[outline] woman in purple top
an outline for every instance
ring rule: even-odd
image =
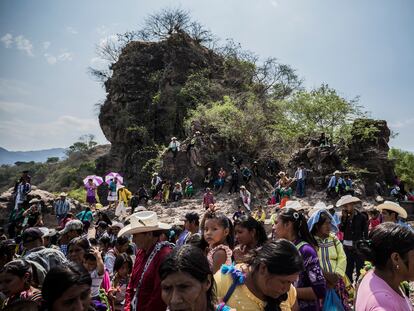
[[[85,186],[87,192],[86,195],[86,202],[90,205],[91,209],[92,207],[94,208],[97,201],[96,200],[96,185],[94,184],[92,179],[88,179],[88,183]]]
[[[326,282],[321,268],[316,250],[317,243],[314,237],[310,234],[305,217],[301,212],[292,208],[283,208],[276,219],[273,229],[277,238],[284,238],[294,243],[301,254],[303,258],[305,270],[300,273],[299,278],[295,285],[297,292],[297,298],[301,311],[305,310],[310,311],[321,310],[322,303],[326,292]]]

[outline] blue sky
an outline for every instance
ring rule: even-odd
[[[360,95],[360,103],[371,112],[372,117],[387,120],[391,128],[400,134],[391,141],[391,145],[414,152],[414,141],[411,136],[414,128],[414,80],[413,76],[414,64],[414,2],[410,0],[350,0],[346,1],[310,0],[240,0],[137,1],[127,0],[110,1],[102,0],[53,0],[31,1],[1,0],[0,5],[0,146],[10,150],[33,150],[55,147],[67,147],[83,134],[94,133],[101,144],[106,141],[99,127],[95,105],[105,99],[105,90],[87,74],[88,66],[104,66],[96,56],[96,46],[115,34],[140,28],[146,16],[166,7],[179,7],[189,11],[194,19],[203,24],[221,39],[232,38],[246,49],[254,52],[263,59],[272,56],[293,67],[304,80],[307,88],[317,87],[322,83],[327,83],[345,97],[350,99]]]

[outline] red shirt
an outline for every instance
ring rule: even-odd
[[[159,268],[165,257],[172,252],[172,247],[164,246],[155,256],[144,275],[138,297],[138,304],[137,311],[164,311],[167,309],[167,305],[161,300],[161,290],[159,272]],[[124,311],[131,311],[131,302],[133,299],[146,262],[155,245],[147,252],[141,249],[138,250],[131,277],[126,290]]]

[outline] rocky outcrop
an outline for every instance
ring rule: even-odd
[[[179,32],[160,42],[131,42],[123,50],[117,62],[112,65],[113,75],[105,83],[107,98],[100,110],[99,121],[105,137],[112,143],[111,152],[97,161],[97,171],[102,174],[110,170],[116,170],[124,173],[126,181],[135,189],[139,182],[148,181],[150,174],[153,170],[154,162],[149,160],[157,158],[162,149],[160,145],[167,145],[172,135],[182,139],[186,136],[183,123],[189,109],[194,108],[202,98],[194,98],[193,94],[189,94],[189,84],[202,88],[211,87],[205,94],[207,100],[219,100],[224,93],[228,94],[235,90],[239,90],[248,83],[238,76],[236,70],[232,70],[232,66],[223,64],[223,58],[192,39],[187,34]],[[204,92],[197,92],[198,96]]]

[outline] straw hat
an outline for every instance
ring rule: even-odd
[[[357,203],[362,201],[358,198],[351,195],[345,195],[340,198],[336,204],[336,207],[340,207],[346,204],[353,203]]]
[[[313,215],[316,212],[320,210],[324,210],[328,211],[329,207],[328,209],[328,206],[323,202],[320,201],[316,203],[313,207],[308,213],[308,215],[309,217]]]
[[[158,221],[158,218],[156,213],[152,211],[143,211],[135,213],[129,218],[130,224],[129,224],[119,231],[118,236],[124,236],[124,235],[140,233],[147,232],[162,230],[167,230],[171,228],[170,224],[163,223]]]
[[[157,176],[159,174],[155,172],[151,175],[153,176]]]
[[[383,203],[384,202],[384,198],[382,196],[378,195],[377,197],[376,195],[375,201],[378,203]]]
[[[243,184],[241,187],[240,185],[240,189],[246,189],[246,188]]]
[[[407,218],[407,211],[402,207],[398,204],[394,202],[390,201],[385,201],[385,202],[377,206],[376,208],[381,211],[383,210],[392,211],[397,213],[399,217],[404,218],[404,219]]]
[[[172,137],[171,140],[176,140],[177,138],[176,137]]]
[[[292,208],[298,211],[304,210],[305,209],[299,201],[287,201],[285,207],[283,208]]]
[[[61,192],[59,196],[64,197],[68,196],[67,195],[65,192]]]
[[[337,170],[332,174],[336,175],[337,174],[341,174],[341,171]]]
[[[39,203],[41,200],[37,198],[34,198],[30,200],[29,203],[30,204],[32,204]]]
[[[278,176],[282,176],[287,174],[286,173],[282,171],[281,170],[278,174]]]

